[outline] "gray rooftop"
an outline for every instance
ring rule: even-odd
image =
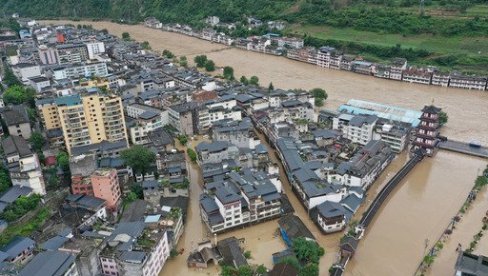
[[[68,253],[63,252],[59,251],[45,251],[47,252],[42,252],[35,256],[33,260],[28,263],[20,272],[20,276],[60,276],[65,275],[69,268],[74,264],[76,257]]]

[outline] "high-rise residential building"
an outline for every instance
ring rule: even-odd
[[[112,210],[117,210],[120,202],[121,196],[121,192],[118,178],[116,169],[108,169],[99,169],[94,172],[93,173],[90,178],[93,194],[94,196],[105,200],[108,208]]]
[[[62,128],[67,151],[71,153],[71,147],[87,145],[108,141],[113,142],[123,140],[128,142],[122,104],[120,97],[111,95],[102,95],[94,93],[79,95],[73,95],[52,99],[45,99],[37,101],[37,105],[43,125],[48,129]]]

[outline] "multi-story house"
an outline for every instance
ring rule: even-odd
[[[22,237],[18,236],[13,239],[7,244],[0,249],[4,256],[2,256],[3,262],[6,262],[18,264],[23,264],[32,258],[33,254],[36,244],[33,240],[27,237]]]
[[[28,139],[31,137],[32,132],[29,118],[25,106],[21,105],[14,106],[9,106],[5,108],[1,115],[8,130],[8,133],[13,136],[19,136]]]
[[[379,118],[374,115],[359,115],[341,114],[341,115],[333,119],[333,129],[342,131],[344,137],[350,140],[354,143],[365,145],[373,139],[373,131]]]
[[[32,152],[28,144],[23,137],[16,136],[10,136],[2,141],[2,146],[7,163],[12,185],[30,187],[34,192],[44,196],[46,193],[45,185],[41,167],[37,154]]]
[[[402,80],[403,75],[403,71],[407,69],[407,60],[404,58],[395,58],[391,60],[390,71],[389,78],[395,80]]]
[[[87,77],[103,77],[108,75],[108,70],[106,62],[97,62],[99,63],[94,63],[75,65],[70,63],[57,68],[53,69],[53,78],[56,80],[70,79],[74,78]]]
[[[208,114],[203,110],[206,109],[196,102],[189,102],[187,103],[179,104],[170,106],[168,110],[169,119],[169,123],[177,129],[181,133],[187,135],[194,135],[199,133],[199,124],[208,125]],[[199,115],[202,114],[202,116]]]
[[[321,67],[325,68],[329,68],[330,66],[330,58],[333,53],[335,53],[336,49],[332,47],[330,47],[324,46],[319,49],[316,54],[316,64]]]
[[[133,144],[146,144],[150,142],[148,135],[149,133],[159,129],[168,124],[168,110],[162,110],[148,106],[137,104],[133,104],[126,107],[127,115],[130,117],[135,119],[131,125],[128,124],[128,128],[130,139]]]
[[[101,54],[105,53],[105,47],[104,42],[95,41],[91,41],[89,42],[85,42],[85,47],[86,45],[87,51],[88,59],[94,60],[95,59]]]
[[[410,134],[412,130],[411,125],[407,124],[400,124],[398,123],[394,124],[383,122],[379,122],[376,126],[374,130],[373,139],[376,140],[381,140],[387,144],[391,147],[393,151],[398,153],[403,151],[407,146],[410,138]]]
[[[234,145],[240,148],[247,148],[254,149],[260,142],[259,138],[255,134],[253,130],[253,126],[251,120],[247,117],[242,119],[242,121],[232,120],[222,120],[213,122],[211,130],[212,138],[213,140],[222,141],[228,141]]]
[[[452,87],[467,89],[483,90],[483,91],[487,89],[487,83],[488,79],[487,77],[469,76],[454,73],[450,75],[450,79],[449,86]]]
[[[232,144],[227,141],[214,141],[212,142],[202,142],[196,146],[196,150],[198,154],[198,158],[200,162],[205,163],[219,163],[223,160],[228,159],[235,159],[239,154],[239,150],[236,146]]]
[[[51,65],[58,64],[59,62],[58,54],[55,48],[44,45],[40,45],[38,48],[38,52],[41,63],[45,65]]]
[[[433,74],[432,72],[432,79],[431,84],[434,85],[446,87],[448,87],[450,83],[450,78],[449,74],[443,73],[437,70],[434,70]]]
[[[352,157],[350,161],[340,163],[335,170],[335,173],[332,172],[327,175],[327,180],[341,183],[343,185],[354,187],[359,187],[365,190],[373,183],[394,157],[394,155],[389,145],[382,141],[378,140],[372,140],[368,143]]]
[[[146,227],[143,221],[135,222],[123,222],[119,223],[109,237],[107,238],[99,255],[100,264],[102,269],[102,275],[108,276],[119,275],[150,276],[157,276],[162,269],[170,254],[170,247],[167,232],[164,230],[152,230]]]
[[[424,84],[428,85],[431,84],[432,77],[432,73],[425,69],[421,68],[420,69],[418,68],[412,67],[403,71],[403,73],[402,80],[406,82]]]
[[[331,233],[340,231],[344,229],[346,225],[347,219],[345,215],[346,211],[344,207],[340,203],[328,201],[325,202],[317,206],[317,223],[320,227],[323,232],[327,233]]]
[[[96,94],[87,94],[82,96],[76,95],[60,98],[56,100],[59,117],[64,136],[65,142],[68,152],[71,152],[71,148],[74,147],[99,143],[103,141],[115,142],[116,141],[128,141],[122,105],[121,98],[117,96],[108,96]],[[44,116],[45,121],[47,116]]]
[[[201,196],[200,201],[201,216],[211,232],[215,233],[239,226],[254,222],[260,221],[280,215],[281,211],[281,197],[275,185],[268,179],[266,175],[256,173],[246,169],[242,174],[235,172],[230,172],[226,174],[224,180],[207,184],[206,189],[210,194],[205,194]]]
[[[75,43],[71,44],[62,44],[56,45],[56,49],[58,58],[58,63],[62,65],[65,64],[71,64],[85,62],[88,58],[88,51],[86,45],[82,43]]]
[[[98,169],[91,175],[90,180],[92,187],[93,195],[106,201],[107,208],[113,211],[118,209],[121,201],[121,193],[117,171],[116,169],[111,169],[105,168],[103,169]]]

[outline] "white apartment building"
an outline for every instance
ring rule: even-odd
[[[102,77],[108,75],[108,71],[106,63],[90,63],[92,64],[76,65],[68,66],[59,68],[53,70],[53,78],[56,80],[69,79],[73,78],[88,77],[95,76]]]
[[[89,42],[85,43],[88,53],[88,57],[91,61],[92,60],[96,59],[97,56],[103,53],[105,53],[105,46],[103,42],[95,41],[91,41],[93,42]]]

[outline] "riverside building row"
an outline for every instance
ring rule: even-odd
[[[222,23],[218,20],[209,20],[205,22],[208,26],[202,30],[196,30],[188,25],[174,24],[163,24],[154,18],[149,18],[145,25],[151,28],[161,29],[165,31],[175,32],[213,42],[236,47],[240,49],[275,55],[283,55],[290,59],[312,64],[324,68],[349,71],[381,78],[429,85],[488,91],[488,76],[475,76],[465,75],[458,72],[444,73],[433,67],[422,68],[424,67],[409,66],[405,58],[395,58],[385,64],[370,62],[358,57],[344,53],[332,47],[326,46],[318,48],[305,46],[303,38],[285,37],[272,33],[275,22],[268,21],[270,33],[262,36],[255,36],[244,38],[235,38],[215,30],[216,26],[230,30],[235,29],[236,25],[232,23]],[[251,29],[257,27],[250,22],[247,27]],[[278,26],[284,26],[284,22]],[[251,22],[256,22],[254,18]]]

